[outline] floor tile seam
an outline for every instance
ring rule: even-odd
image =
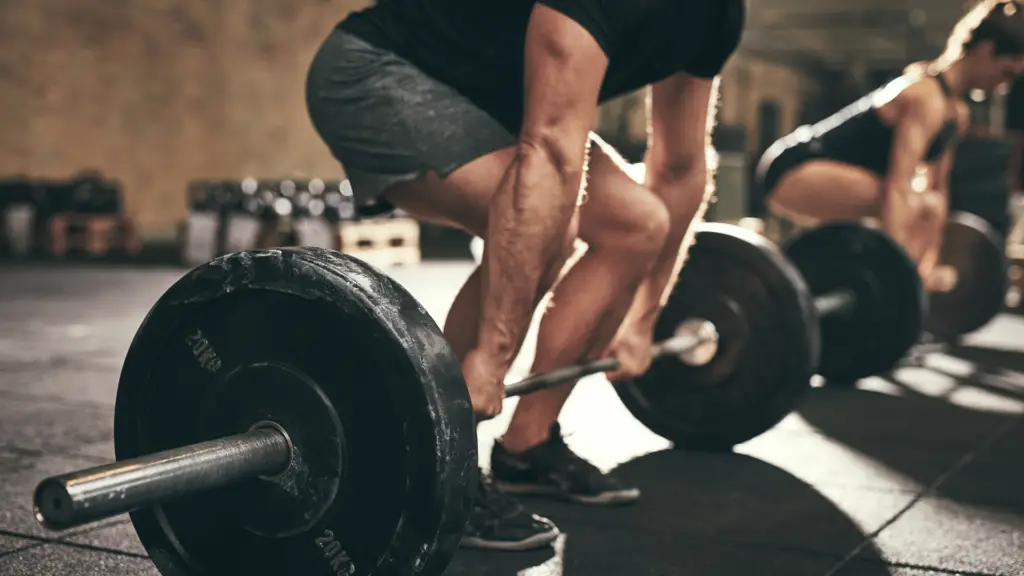
[[[81,529],[66,532],[58,536],[44,536],[0,528],[0,535],[18,539],[31,541],[33,543],[0,554],[0,558],[47,545],[55,545],[140,558],[148,558],[148,555],[96,545],[74,542],[69,539],[83,536],[129,522],[127,519],[119,519],[111,521],[104,522]]]
[[[875,542],[876,538],[886,529],[894,524],[919,502],[928,497],[938,496],[937,491],[940,486],[957,472],[967,466],[976,459],[980,453],[1016,428],[1022,423],[1018,418],[1013,421],[1004,423],[1000,428],[979,443],[970,451],[963,455],[960,459],[928,485],[924,487],[907,503],[896,512],[892,517],[870,533],[866,535],[863,541],[827,572],[823,576],[834,576],[847,565],[859,556],[862,551]]]

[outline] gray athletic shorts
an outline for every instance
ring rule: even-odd
[[[452,88],[430,77],[409,62],[388,51],[377,48],[350,34],[335,29],[323,44],[312,62],[307,81],[307,106],[313,125],[345,170],[357,202],[363,204],[373,202],[390,185],[415,178],[431,170],[443,178],[466,163],[494,151],[515,145],[518,140],[494,119]]]

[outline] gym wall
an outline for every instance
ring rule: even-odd
[[[752,154],[759,153],[760,136],[758,132],[759,108],[763,102],[773,102],[778,105],[780,116],[779,128],[782,134],[792,131],[799,123],[799,115],[807,94],[816,88],[814,81],[803,70],[750,57],[740,52],[729,63],[723,73],[721,86],[722,100],[720,106],[719,123],[747,126],[747,150]]]
[[[124,182],[126,211],[137,221],[144,239],[173,236],[177,222],[186,215],[186,182],[201,177],[283,176],[302,173],[328,178],[342,177],[341,169],[316,137],[305,113],[304,87],[307,64],[330,28],[349,11],[368,4],[370,0],[234,0],[226,3],[203,0],[106,0],[100,3],[71,0],[33,0],[29,2],[0,2],[0,176],[22,173],[34,177],[65,177],[88,166]]]

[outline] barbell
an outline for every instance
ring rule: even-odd
[[[63,530],[131,511],[141,506],[227,485],[242,479],[283,477],[296,473],[289,466],[308,463],[296,463],[300,454],[314,454],[319,461],[328,456],[330,470],[335,471],[340,464],[333,456],[334,447],[341,447],[342,433],[329,406],[317,406],[325,400],[311,396],[301,401],[322,418],[331,453],[315,454],[306,433],[294,440],[291,433],[275,420],[261,420],[242,433],[96,467],[50,478],[40,484],[35,497],[35,509],[38,520],[45,526],[55,530]],[[689,321],[671,338],[652,346],[653,359],[675,354],[681,362],[700,364],[713,356],[717,341],[717,334],[713,325],[703,321]],[[593,374],[617,370],[620,362],[609,357],[531,376],[505,386],[505,397],[515,397],[555,386]]]
[[[298,248],[235,253],[197,267],[173,285],[152,308],[134,338],[122,368],[115,410],[115,463],[43,480],[34,493],[35,516],[45,527],[58,530],[128,512],[144,547],[162,574],[440,574],[459,542],[471,500],[477,466],[475,423],[460,366],[431,317],[400,285],[357,259],[324,250]],[[653,353],[695,363],[713,353],[717,335],[707,324],[690,323],[691,329],[656,346]],[[617,367],[613,359],[603,359],[509,385],[510,396]]]
[[[232,253],[191,270],[162,295],[136,333],[125,360],[117,392],[114,435],[117,462],[42,480],[34,494],[35,517],[47,528],[58,530],[128,512],[143,545],[162,574],[441,574],[460,540],[473,496],[477,466],[475,422],[460,365],[438,327],[422,307],[401,285],[355,258],[322,249],[296,248]],[[655,361],[645,376],[616,386],[626,405],[644,424],[685,448],[726,448],[765,431],[791,412],[819,364],[820,344],[852,346],[850,354],[822,358],[821,367],[858,373],[883,364],[904,341],[886,334],[895,320],[907,333],[920,318],[920,285],[906,256],[880,232],[856,226],[825,227],[807,249],[788,248],[798,262],[822,264],[814,298],[796,266],[769,240],[736,226],[704,224],[656,329]],[[507,387],[508,396],[518,395],[618,367],[608,358],[531,377]],[[841,326],[875,333],[876,339],[841,338]],[[827,246],[834,250],[831,263],[808,255]]]

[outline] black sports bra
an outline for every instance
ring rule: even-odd
[[[929,163],[938,160],[948,147],[954,140],[958,132],[958,125],[956,117],[951,118],[947,118],[939,132],[935,135],[930,143],[925,159]],[[953,92],[943,75],[938,72],[934,77],[940,85],[944,95],[948,98],[953,96]]]
[[[819,153],[828,158],[862,167],[883,176],[889,172],[895,130],[883,122],[879,115],[875,103],[878,92],[888,87],[884,86],[861,98],[835,114],[815,124],[812,129]],[[948,118],[929,144],[924,161],[930,163],[938,160],[957,136],[958,124],[955,118]],[[943,92],[948,98],[954,93],[940,72],[932,77],[938,81]]]

